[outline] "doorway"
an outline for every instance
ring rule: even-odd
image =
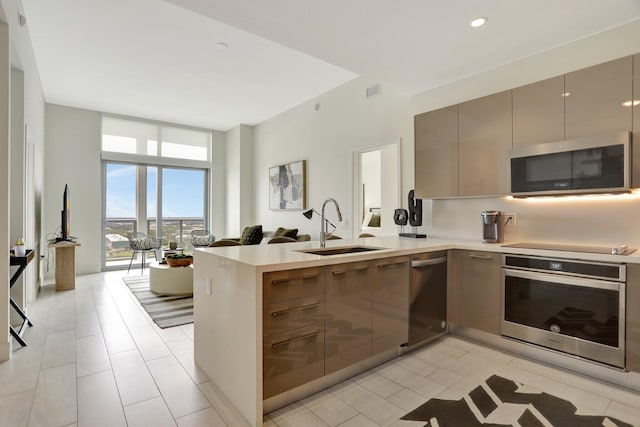
[[[353,210],[354,214],[354,233],[356,237],[362,234],[371,234],[377,236],[395,235],[397,231],[393,218],[393,211],[400,206],[400,140],[388,145],[360,150],[354,153],[354,181],[355,185],[354,192],[355,205]]]

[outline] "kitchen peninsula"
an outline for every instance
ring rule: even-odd
[[[319,248],[319,242],[306,242],[272,245],[240,246],[197,249],[194,254],[194,321],[195,361],[252,426],[262,426],[263,411],[274,410],[278,403],[264,405],[270,400],[277,402],[279,388],[268,397],[263,396],[263,354],[267,349],[262,333],[270,318],[265,319],[263,309],[266,303],[273,300],[269,290],[262,289],[266,276],[270,284],[285,283],[288,279],[281,279],[278,274],[294,270],[300,272],[296,279],[313,281],[326,272],[342,274],[340,270],[329,270],[334,266],[354,265],[356,269],[363,263],[374,261],[379,265],[383,261],[427,252],[455,250],[534,255],[631,264],[640,264],[640,254],[636,252],[627,256],[504,247],[500,244],[483,244],[479,242],[431,238],[425,239],[406,239],[394,237],[380,237],[327,242],[327,248],[353,246],[382,248],[378,250],[326,256],[311,254],[303,251]],[[361,371],[376,363],[381,363],[399,353],[399,348],[374,355],[362,363],[354,363],[355,369],[349,366],[339,367],[329,376],[324,377],[322,372],[309,382],[315,384],[315,389],[309,388],[310,393],[336,382],[336,373],[356,375],[358,367]],[[323,328],[310,326],[301,332],[300,340],[323,342]],[[296,313],[324,303],[322,298],[312,298],[321,291],[312,291],[310,300],[305,301],[307,295],[288,295],[304,301]],[[270,348],[291,343],[294,339],[268,342]],[[310,356],[309,366],[323,365]],[[286,308],[270,315],[290,310]]]

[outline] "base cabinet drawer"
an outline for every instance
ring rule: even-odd
[[[324,326],[321,321],[310,326],[279,334],[274,334],[263,339],[263,399],[267,399],[278,394],[324,376]]]
[[[324,295],[318,295],[311,297],[307,297],[289,300],[277,303],[270,304],[263,307],[263,336],[268,336],[299,328],[318,322],[324,322]]]
[[[324,293],[324,267],[315,267],[313,268],[308,268],[271,272],[263,274],[263,304],[308,296],[316,295]]]

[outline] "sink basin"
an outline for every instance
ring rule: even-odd
[[[304,250],[300,250],[299,252],[325,256],[330,255],[350,254],[364,252],[380,250],[385,249],[383,248],[360,246],[347,246],[345,247],[340,247],[324,248]]]

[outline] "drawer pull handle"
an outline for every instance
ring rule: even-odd
[[[378,264],[378,268],[384,268],[392,266],[403,265],[407,263],[407,261],[400,261],[396,262],[382,264]]]
[[[489,255],[480,255],[470,254],[469,257],[474,259],[487,260],[491,260],[493,257]]]
[[[275,279],[270,282],[275,285],[278,284],[285,283],[294,280],[303,280],[308,279],[315,278],[319,277],[319,274],[315,274],[313,275],[309,275],[297,277],[282,279]]]
[[[305,340],[313,337],[317,335],[319,332],[318,330],[295,338],[292,338],[277,342],[272,344],[272,349],[276,349],[281,346],[286,345],[287,345],[293,342]]]
[[[293,311],[304,310],[315,307],[319,305],[319,302],[315,302],[300,306],[273,312],[271,314],[272,317],[275,317],[286,314]]]
[[[445,263],[447,262],[447,258],[445,255],[445,257],[423,260],[416,260],[412,261],[412,265],[411,263],[412,268],[421,268],[434,265]]]
[[[341,270],[333,271],[332,274],[335,275],[339,275],[344,274],[350,271],[360,272],[365,271],[369,269],[369,266],[365,266],[361,267],[357,267],[350,270]]]

